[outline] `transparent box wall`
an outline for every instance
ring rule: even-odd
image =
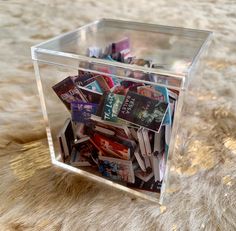
[[[181,129],[179,125],[182,111],[185,106],[183,102],[189,91],[193,88],[197,81],[191,81],[195,76],[196,71],[201,72],[203,67],[200,63],[206,52],[211,39],[211,32],[141,23],[121,21],[108,19],[102,19],[80,28],[74,31],[64,34],[32,47],[32,57],[34,64],[35,72],[47,134],[52,163],[69,171],[73,171],[91,179],[107,184],[146,199],[162,203],[165,193],[166,186],[168,182],[168,174],[171,164],[171,159],[175,154],[174,149],[177,136]],[[60,157],[57,136],[66,119],[70,117],[70,113],[63,104],[52,89],[53,86],[67,77],[76,75],[79,70],[87,71],[103,75],[110,75],[103,71],[104,68],[112,71],[112,75],[122,80],[128,80],[139,83],[143,83],[155,86],[162,86],[175,91],[179,93],[175,114],[172,124],[171,135],[168,152],[166,156],[166,170],[160,193],[146,193],[143,191],[132,189],[122,184],[104,178],[92,171],[86,171],[86,169],[73,167],[63,162]],[[107,45],[115,41],[118,41],[125,37],[128,37],[131,45],[131,53],[135,53],[135,57],[147,60],[151,60],[155,64],[154,68],[143,66],[134,65],[97,58],[92,58],[87,56],[87,49],[90,47],[98,47],[105,49]],[[131,76],[138,76],[136,75],[126,75],[127,72],[132,73],[139,73],[140,78]],[[171,180],[171,184],[176,183]]]

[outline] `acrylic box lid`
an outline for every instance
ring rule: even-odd
[[[122,77],[123,70],[137,71],[151,73],[159,77],[152,79],[142,79],[143,82],[153,82],[175,88],[180,88],[183,84],[183,80],[194,65],[209,42],[212,34],[210,31],[197,30],[189,29],[134,22],[109,19],[101,19],[68,33],[56,37],[32,47],[32,59],[52,64],[56,64],[76,68],[88,69],[88,67],[85,63],[90,64],[89,69],[94,72],[101,72],[101,67],[116,67],[113,74]],[[129,38],[131,54],[140,59],[151,60],[152,67],[133,65],[105,59],[88,57],[88,48],[93,47],[99,47],[104,51],[109,44],[122,40],[124,38]]]

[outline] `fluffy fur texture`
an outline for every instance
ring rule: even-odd
[[[5,1],[1,2],[0,22],[1,26],[0,41],[1,52],[0,61],[0,124],[0,174],[1,178],[0,193],[0,230],[136,230],[228,230],[236,230],[236,110],[235,76],[236,70],[236,45],[235,41],[236,7],[235,2],[230,0],[192,1],[161,0],[155,1],[138,0],[140,1],[99,1],[91,0],[71,1],[53,0],[48,2],[24,0],[12,3]],[[182,119],[175,152],[171,159],[171,165],[169,194],[166,205],[161,207],[157,205],[131,196],[111,188],[86,180],[81,177],[51,166],[33,70],[30,55],[30,46],[64,32],[71,30],[101,17],[108,17],[133,20],[200,29],[214,30],[214,44],[205,63],[205,72],[193,81],[195,88],[191,89],[185,103],[186,107]]]

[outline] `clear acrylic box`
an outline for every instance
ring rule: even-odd
[[[174,149],[177,135],[181,128],[179,124],[184,105],[183,102],[188,93],[189,88],[191,88],[191,81],[197,73],[201,73],[203,69],[203,58],[211,41],[212,33],[208,31],[197,30],[141,23],[108,19],[101,19],[68,33],[60,35],[45,42],[39,44],[31,48],[36,78],[47,135],[52,163],[66,170],[80,174],[93,180],[98,181],[140,197],[156,202],[163,203],[163,199],[165,195],[165,190],[168,180],[168,174],[171,163],[171,157],[175,154]],[[97,75],[108,76],[112,76],[121,81],[126,80],[155,87],[158,86],[163,87],[178,96],[175,102],[174,114],[168,132],[168,148],[165,148],[165,172],[159,192],[152,192],[136,189],[123,182],[116,182],[104,177],[98,172],[85,167],[75,167],[63,161],[60,154],[61,150],[58,140],[58,134],[66,120],[70,116],[70,112],[66,108],[52,89],[53,86],[64,79],[68,76],[75,76],[78,72],[78,70],[93,73]],[[122,40],[124,37],[129,39],[131,53],[135,54],[135,57],[146,60],[151,60],[154,65],[150,66],[142,66],[101,58],[88,57],[88,48],[93,47],[99,47],[104,51],[108,44]]]

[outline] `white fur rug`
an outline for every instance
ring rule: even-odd
[[[207,1],[197,0],[190,1],[164,0],[148,1],[144,0],[134,1],[130,0],[122,1],[94,0],[68,1],[56,0],[48,1],[33,0],[35,1],[23,0],[19,1],[0,1],[0,8],[0,126],[0,175],[1,179],[0,192],[0,230],[114,230],[176,230],[220,230],[227,231],[236,230],[236,77],[236,3],[232,0],[211,0]],[[171,180],[173,186],[167,190],[171,193],[165,206],[161,206],[136,198],[111,188],[86,180],[79,176],[51,166],[33,70],[30,54],[30,46],[59,34],[76,28],[101,17],[109,17],[208,30],[214,31],[214,46],[207,59],[204,75],[195,80],[195,89],[190,90],[190,96],[186,103],[189,107],[182,118],[179,139],[183,145],[176,145],[176,152],[172,159]]]

